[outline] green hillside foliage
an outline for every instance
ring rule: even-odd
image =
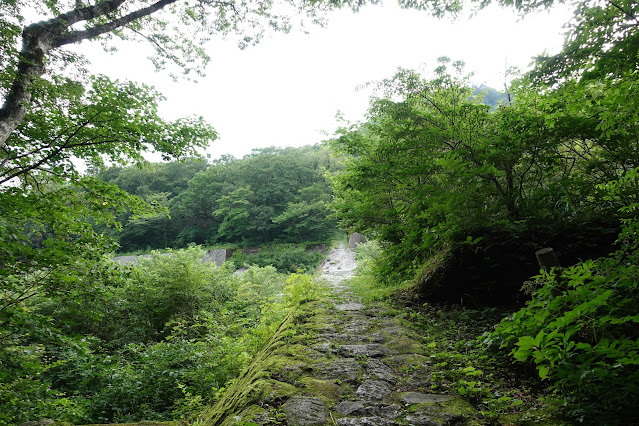
[[[203,160],[191,160],[180,162],[147,164],[141,167],[111,168],[97,173],[99,178],[143,199],[160,210],[159,214],[148,216],[123,215],[119,218],[123,225],[121,231],[102,230],[117,238],[122,252],[170,247],[183,247],[189,244],[226,244],[257,245],[274,242],[328,241],[336,232],[336,222],[329,218],[331,193],[325,174],[340,170],[340,165],[325,148],[316,145],[300,148],[271,148],[259,149],[241,159],[226,156],[209,164]]]
[[[431,79],[424,79],[413,71],[401,70],[392,78],[382,82],[380,96],[373,99],[367,122],[345,130],[330,143],[335,151],[342,154],[346,165],[344,172],[334,178],[335,203],[342,226],[378,237],[386,246],[384,259],[379,265],[380,275],[389,281],[416,277],[437,298],[458,302],[462,295],[468,301],[478,298],[500,302],[512,302],[522,281],[537,272],[534,250],[551,245],[558,250],[563,261],[570,264],[582,259],[604,255],[612,251],[619,221],[615,205],[604,197],[596,185],[625,175],[636,156],[619,143],[611,144],[609,138],[623,139],[627,130],[619,127],[607,137],[600,129],[601,116],[592,115],[582,102],[568,105],[563,93],[539,94],[522,85],[513,89],[513,102],[491,111],[467,83],[460,64],[452,64],[444,58]],[[452,283],[440,289],[430,289],[430,276],[444,270],[441,279]],[[616,101],[602,99],[611,109]],[[432,256],[439,256],[441,262],[433,265]],[[446,270],[458,275],[448,280]]]
[[[480,339],[495,357],[505,354],[522,365],[562,399],[562,411],[574,421],[596,424],[636,424],[639,418],[635,402],[639,396],[636,384],[639,363],[636,295],[638,174],[639,170],[637,76],[638,5],[629,1],[600,3],[574,2],[574,19],[569,23],[562,53],[538,56],[534,70],[512,83],[508,101],[491,110],[464,77],[462,64],[444,59],[428,78],[410,70],[399,70],[394,77],[380,82],[366,121],[345,127],[329,145],[345,159],[345,170],[333,179],[336,207],[342,226],[377,238],[384,250],[376,265],[376,278],[386,285],[431,301],[480,306],[517,303],[514,313]],[[544,247],[554,247],[562,266],[540,274],[533,252]],[[553,2],[502,2],[523,12],[551,6]]]
[[[0,313],[12,323],[2,322],[0,348],[1,371],[0,424],[16,424],[34,418],[49,417],[84,424],[184,418],[195,414],[211,403],[225,384],[234,378],[271,334],[299,297],[296,283],[304,278],[279,274],[273,267],[252,267],[242,275],[235,275],[230,264],[220,267],[201,261],[203,250],[190,248],[144,259],[138,268],[122,269],[106,259],[77,276],[79,282],[75,293],[66,295],[39,294],[18,306],[3,309]]]

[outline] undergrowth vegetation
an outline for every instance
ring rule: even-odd
[[[211,404],[228,383],[234,379],[273,332],[290,308],[311,292],[311,276],[298,274],[284,275],[271,266],[252,266],[240,276],[229,263],[220,267],[202,262],[203,250],[194,247],[164,255],[155,254],[149,259],[142,259],[137,268],[121,268],[106,259],[100,269],[87,272],[78,293],[69,298],[53,298],[43,294],[0,312],[11,323],[3,322],[0,343],[0,424],[17,424],[24,421],[47,417],[82,423],[128,422],[142,419],[159,420],[188,418]]]
[[[536,422],[563,419],[590,424],[637,424],[639,413],[635,402],[639,396],[639,357],[638,272],[639,224],[636,215],[639,203],[627,201],[636,196],[635,189],[639,180],[637,171],[631,171],[625,178],[599,186],[608,201],[621,205],[622,227],[618,240],[618,249],[608,256],[580,262],[572,266],[544,271],[525,283],[521,290],[530,299],[523,308],[469,307],[423,303],[423,293],[414,279],[394,286],[375,280],[375,262],[380,260],[380,243],[370,242],[362,245],[359,254],[361,270],[353,283],[367,301],[392,300],[398,308],[393,314],[403,317],[425,336],[433,391],[457,393],[475,404],[488,421]]]
[[[505,308],[465,308],[461,306],[423,303],[416,293],[415,283],[410,281],[394,286],[375,280],[374,268],[381,255],[381,248],[378,242],[370,241],[358,247],[358,275],[351,280],[352,285],[367,303],[383,302],[392,304],[393,308],[384,311],[384,315],[402,318],[421,336],[430,375],[430,391],[434,393],[458,394],[475,406],[488,423],[512,422],[520,424],[550,421],[561,423],[558,419],[557,401],[550,398],[551,394],[538,380],[534,369],[521,365],[513,365],[505,353],[495,353],[483,344],[479,337],[492,330],[497,322],[512,311]]]
[[[276,244],[263,247],[256,253],[245,253],[241,250],[234,251],[230,261],[238,268],[254,265],[262,267],[273,266],[278,272],[285,273],[290,273],[312,271],[316,269],[324,258],[325,248],[321,250],[314,250],[305,244],[300,245],[288,244]],[[328,245],[322,245],[324,248]]]
[[[624,203],[623,199],[636,198],[637,170],[631,172],[623,179],[600,186],[610,201],[625,204],[620,213],[624,216],[618,250],[606,257],[581,262],[571,267],[549,271],[541,274],[531,283],[532,297],[525,307],[502,321],[495,331],[486,335],[484,342],[508,350],[514,359],[535,366],[541,379],[548,379],[554,388],[561,392],[571,404],[566,409],[574,418],[608,424],[617,423],[630,424],[639,421],[639,409],[635,402],[639,397],[639,320],[638,307],[639,223],[636,217],[639,202]]]

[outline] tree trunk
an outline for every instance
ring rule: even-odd
[[[148,6],[107,22],[93,25],[83,30],[69,30],[76,23],[106,16],[118,10],[126,0],[107,0],[91,6],[77,8],[48,20],[35,23],[24,28],[22,36],[23,41],[15,78],[3,105],[0,109],[0,150],[5,149],[7,140],[24,119],[29,106],[31,102],[33,81],[38,78],[44,73],[46,57],[50,51],[65,45],[77,43],[81,41],[94,38],[122,27],[136,20],[149,15],[179,0],[160,0]]]

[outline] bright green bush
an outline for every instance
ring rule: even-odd
[[[14,424],[45,417],[70,421],[81,424],[180,419],[191,416],[212,403],[218,392],[244,368],[264,341],[268,339],[292,304],[304,294],[310,294],[306,275],[288,280],[273,267],[251,266],[243,275],[234,274],[231,264],[220,267],[202,261],[203,251],[195,246],[189,249],[154,254],[135,268],[120,270],[107,261],[104,269],[94,269],[81,276],[71,300],[55,295],[41,295],[2,312],[21,333],[5,336],[0,342],[0,425]]]
[[[382,255],[383,250],[381,244],[376,240],[370,240],[359,244],[356,248],[357,270],[356,268],[357,273],[363,273],[371,270],[374,264]]]
[[[324,254],[313,251],[307,252],[305,248],[287,244],[282,244],[264,248],[257,253],[253,254],[243,254],[239,249],[234,253],[231,260],[237,268],[250,265],[256,265],[261,267],[265,267],[271,265],[280,273],[294,273],[300,271],[312,271],[317,267],[324,257]]]

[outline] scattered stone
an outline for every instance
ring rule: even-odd
[[[380,380],[372,380],[370,379],[363,382],[358,388],[355,394],[359,398],[367,400],[380,400],[392,392],[391,386],[388,382]]]
[[[424,351],[423,346],[416,341],[404,335],[401,335],[396,337],[386,345],[390,348],[391,346],[396,353],[413,354],[419,353]]]
[[[339,401],[343,391],[342,387],[338,385],[331,381],[314,379],[310,378],[304,382],[310,393],[326,399],[327,400],[335,401]]]
[[[112,257],[112,260],[121,264],[122,265],[130,265],[137,266],[137,258],[136,254],[131,256],[118,256]],[[25,425],[30,426],[28,425],[29,421],[20,425],[21,426]]]
[[[428,368],[424,367],[419,367],[412,371],[407,381],[406,379],[406,384],[414,388],[418,388],[427,389],[431,387],[431,377]]]
[[[339,304],[334,307],[339,311],[358,311],[364,308],[364,304],[354,302],[350,302],[350,303]]]
[[[313,368],[321,377],[334,380],[342,380],[350,382],[356,382],[361,374],[361,366],[355,359],[344,359],[318,364]]]
[[[370,343],[384,343],[388,341],[387,337],[381,333],[374,333],[370,334],[364,335],[358,337],[363,341],[366,341]]]
[[[348,243],[348,247],[349,249],[353,249],[355,248],[365,240],[364,236],[362,234],[358,233],[354,233],[350,235]]]
[[[385,364],[381,361],[377,359],[368,359],[365,366],[366,372],[369,377],[390,382],[397,380],[391,369]]]
[[[318,398],[293,398],[286,402],[282,408],[286,414],[287,424],[291,426],[324,426],[326,423],[326,418],[327,412],[325,404]]]
[[[208,262],[212,262],[219,266],[228,259],[227,256],[227,249],[216,249],[214,250],[209,250],[204,256],[202,260]]]
[[[422,355],[416,354],[399,354],[384,358],[384,362],[392,368],[401,372],[403,371],[406,372],[410,371],[428,364],[432,361],[427,357]]]
[[[332,343],[330,342],[324,342],[313,345],[312,349],[319,352],[324,353],[324,354],[329,353],[332,351],[331,347]]]
[[[388,327],[383,329],[382,331],[392,336],[396,336],[406,332],[406,329],[400,326],[395,326],[393,327]]]
[[[401,396],[401,401],[407,404],[415,404],[428,403],[443,402],[452,399],[452,397],[448,395],[432,394],[428,394],[413,392],[408,392]]]
[[[236,422],[241,423],[250,422],[260,424],[267,424],[269,421],[269,414],[266,410],[259,406],[255,404],[250,406],[244,410],[237,416],[234,417]]]
[[[335,411],[340,414],[345,416],[352,415],[356,415],[359,413],[361,413],[365,406],[364,401],[343,401],[335,406]]]
[[[386,419],[378,417],[360,417],[356,418],[342,418],[337,420],[338,426],[382,426],[393,425],[397,424],[396,422]]]
[[[339,348],[338,352],[344,356],[357,357],[361,357],[361,356],[373,358],[377,358],[382,357],[389,354],[391,352],[386,348],[379,344],[362,344],[360,345],[343,345]]]
[[[344,416],[348,416],[352,417],[357,416],[375,416],[393,419],[397,418],[401,413],[401,407],[396,404],[390,404],[390,405],[372,401],[344,401],[336,405],[335,410],[338,413]]]
[[[418,426],[441,426],[442,424],[441,422],[436,420],[431,417],[424,415],[410,415],[406,417],[406,421],[411,425]]]

